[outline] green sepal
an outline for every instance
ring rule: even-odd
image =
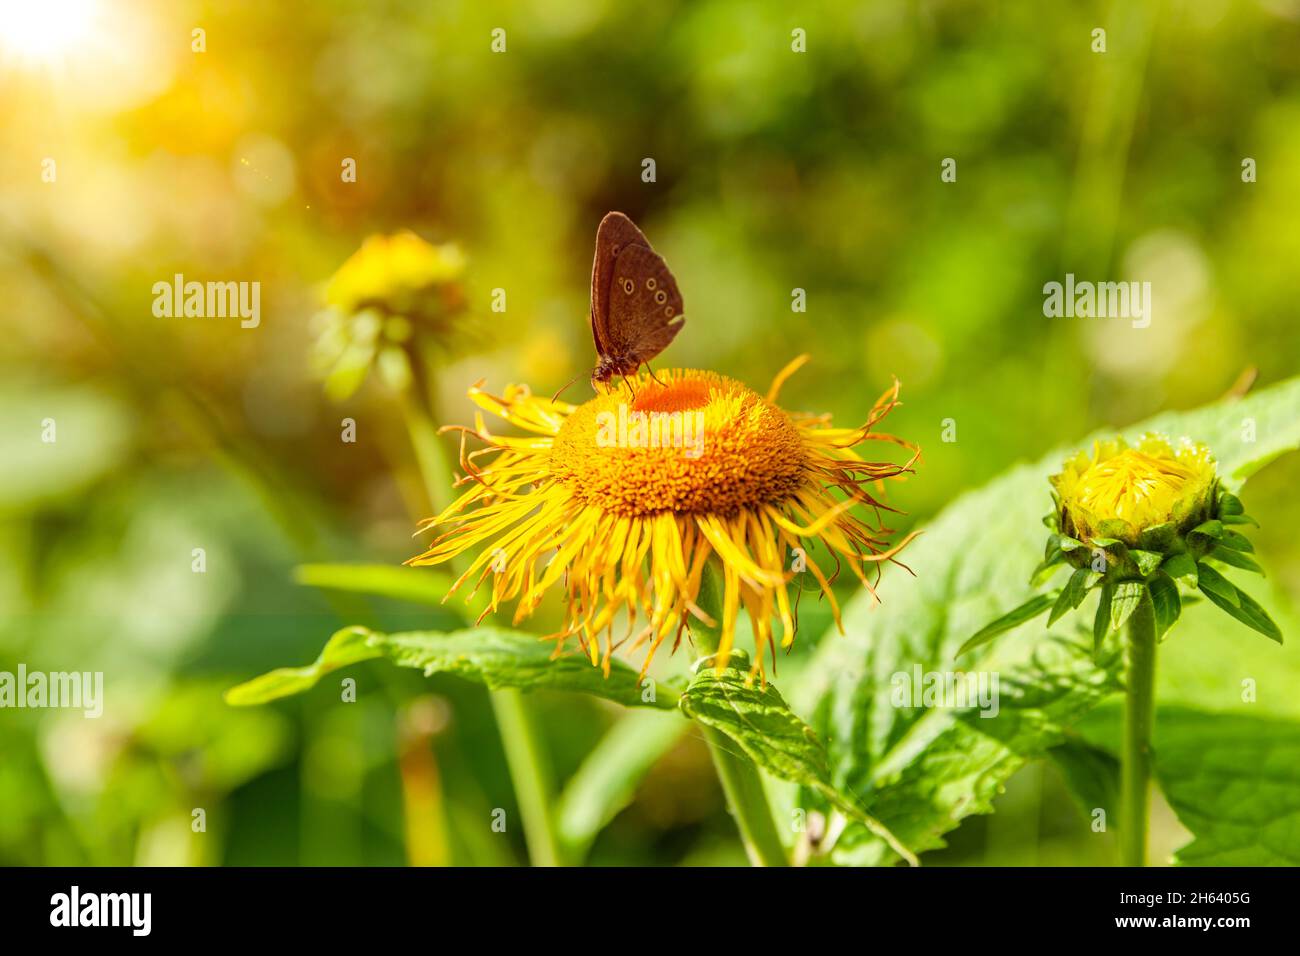
[[[1132,549],[1127,552],[1133,560],[1142,576],[1146,577],[1159,568],[1164,558],[1163,554],[1153,551]]]
[[[1099,521],[1097,527],[1101,537],[1121,541],[1134,530],[1127,521],[1117,518],[1110,518]]]
[[[1158,571],[1146,582],[1154,608],[1157,640],[1162,639],[1177,620],[1181,612],[1181,600],[1177,586],[1172,578],[1163,571]]]
[[[1234,608],[1240,608],[1240,593],[1236,587],[1215,569],[1209,565],[1198,562],[1197,566],[1198,572],[1197,586],[1206,596],[1217,603],[1221,600],[1227,603]]]
[[[1225,564],[1263,575],[1265,573],[1263,569],[1254,559],[1243,553],[1219,546],[1214,548],[1206,557],[1219,561]]]
[[[1138,581],[1121,581],[1114,585],[1110,604],[1109,631],[1116,631],[1123,627],[1140,602],[1146,590],[1145,583]]]
[[[1245,511],[1244,506],[1239,498],[1234,494],[1227,492],[1223,492],[1220,496],[1218,505],[1220,517],[1227,516],[1239,516],[1244,515]]]
[[[1260,527],[1259,522],[1250,515],[1241,515],[1221,516],[1220,519],[1224,525],[1244,525],[1248,524],[1258,528]]]
[[[1110,625],[1113,586],[1109,581],[1102,585],[1099,596],[1099,601],[1093,625],[1094,659],[1100,659],[1103,643],[1109,631]]]
[[[1177,525],[1173,522],[1165,522],[1165,523],[1145,529],[1138,535],[1137,546],[1140,550],[1164,553],[1171,548],[1177,536]]]
[[[1214,538],[1218,538],[1222,536],[1224,530],[1222,521],[1216,519],[1212,519],[1202,523],[1191,530],[1188,534],[1200,534]]]
[[[1081,568],[1074,571],[1053,606],[1048,621],[1049,628],[1068,611],[1076,609],[1085,598],[1090,584],[1089,578],[1095,574],[1087,568]]]
[[[1201,589],[1208,600],[1245,625],[1280,644],[1284,642],[1279,628],[1264,609],[1248,595],[1238,589],[1224,578],[1213,572],[1218,578],[1218,582],[1231,590],[1233,599],[1226,598],[1220,590],[1208,590],[1205,585],[1208,566],[1201,565]]]
[[[1058,593],[1054,591],[1047,594],[1038,595],[984,627],[962,644],[953,657],[958,657],[1004,633],[1032,619],[1052,607],[1058,597]]]
[[[1162,570],[1172,578],[1190,577],[1192,586],[1196,586],[1198,581],[1197,564],[1195,560],[1190,554],[1184,552],[1167,557],[1162,566]]]
[[[1125,545],[1123,541],[1117,538],[1104,536],[1091,539],[1090,543],[1093,547],[1106,548]]]
[[[1245,536],[1238,532],[1230,530],[1224,530],[1223,535],[1219,538],[1218,545],[1223,548],[1241,552],[1254,553],[1254,546]]]

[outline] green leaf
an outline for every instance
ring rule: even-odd
[[[1201,563],[1200,568],[1200,588],[1207,598],[1237,620],[1279,644],[1283,643],[1281,631],[1262,606],[1248,595],[1238,589],[1209,566]],[[1207,572],[1210,572],[1214,581],[1213,589],[1207,587]],[[1230,596],[1226,593],[1230,588]]]
[[[1122,628],[1141,601],[1145,591],[1145,586],[1142,582],[1132,581],[1123,581],[1115,584],[1110,605],[1110,616],[1109,631],[1116,631]]]
[[[1200,866],[1300,866],[1300,729],[1300,721],[1251,714],[1207,712],[1183,706],[1160,706],[1157,710],[1154,734],[1154,771],[1161,790],[1183,826],[1192,833],[1194,839],[1175,853],[1175,863]],[[1121,736],[1122,708],[1108,705],[1082,723],[1083,735],[1094,745],[1115,753]]]
[[[552,659],[553,645],[535,635],[494,627],[481,627],[449,632],[409,632],[389,635],[354,626],[338,631],[329,641],[315,663],[306,667],[278,669],[227,691],[225,700],[236,707],[257,704],[311,689],[323,676],[341,667],[365,660],[384,656],[397,665],[421,669],[428,676],[445,671],[495,688],[543,689],[591,694],[628,706],[646,706],[670,709],[676,706],[678,691],[663,682],[653,686],[653,695],[643,688],[636,671],[615,659],[608,677],[581,654],[571,653]]]
[[[1184,552],[1173,555],[1166,559],[1162,566],[1163,570],[1172,578],[1190,577],[1193,587],[1197,582],[1197,567],[1195,559],[1189,554]]]
[[[1208,557],[1228,565],[1263,575],[1265,570],[1247,554],[1217,546],[1209,553]]]
[[[318,588],[360,593],[437,606],[442,605],[453,581],[451,576],[440,570],[377,564],[304,564],[294,568],[294,578],[297,583]]]
[[[1052,626],[1059,618],[1069,611],[1077,608],[1085,598],[1089,587],[1089,579],[1093,572],[1086,568],[1076,569],[1072,575],[1052,608],[1048,621],[1048,627]]]
[[[882,604],[872,608],[870,598],[850,600],[843,609],[846,635],[830,634],[801,673],[792,699],[825,740],[834,784],[860,797],[872,813],[917,852],[943,846],[943,836],[968,815],[991,812],[993,799],[1013,772],[1061,742],[1063,732],[1118,686],[1116,656],[1094,665],[1086,640],[1055,637],[1041,628],[1019,640],[989,642],[962,661],[966,670],[999,673],[1002,705],[995,718],[944,708],[898,708],[891,703],[891,676],[919,664],[925,672],[950,669],[953,650],[993,616],[1026,600],[1023,578],[1042,549],[1042,516],[1052,500],[1048,480],[1068,454],[1115,433],[1109,430],[1082,438],[955,500],[928,524],[927,532],[909,547],[907,562],[919,572],[915,580],[886,572]],[[1223,482],[1234,490],[1263,465],[1300,445],[1300,382],[1298,378],[1235,400],[1187,412],[1166,413],[1123,430],[1130,440],[1149,430],[1194,437],[1213,449]],[[1208,609],[1185,610],[1180,621],[1179,652],[1166,654],[1157,676],[1188,680],[1188,692],[1234,700],[1240,695],[1235,672],[1223,666],[1237,654],[1255,655],[1259,680],[1265,680],[1277,648],[1252,649],[1233,642],[1209,621]],[[851,822],[832,851],[838,862],[866,864],[889,862],[897,858],[878,838]],[[1216,671],[1205,674],[1185,642],[1215,650]],[[1255,442],[1242,440],[1242,417],[1256,420]],[[1284,682],[1271,698],[1284,704],[1291,697]]]
[[[302,667],[279,668],[228,690],[224,696],[227,703],[234,706],[249,706],[304,692],[315,686],[321,678],[337,669],[382,656],[383,651],[369,643],[370,631],[362,627],[348,627],[337,632],[330,638],[313,664]]]
[[[1171,577],[1163,571],[1159,571],[1146,582],[1154,608],[1157,639],[1162,638],[1177,620],[1181,612],[1181,601],[1177,586]]]
[[[1016,627],[1032,619],[1053,606],[1058,596],[1057,591],[1047,594],[1035,596],[1018,607],[983,627],[960,647],[954,656],[958,657],[990,641],[999,635]]]
[[[620,811],[631,803],[639,782],[657,761],[673,748],[692,725],[678,715],[648,710],[632,710],[621,716],[584,759],[559,796],[555,814],[557,830],[568,851],[566,859],[583,860],[597,835]]]
[[[1221,521],[1216,519],[1212,519],[1202,523],[1191,530],[1190,534],[1201,534],[1209,537],[1216,538],[1221,537],[1224,531],[1224,527]]]
[[[1093,653],[1095,658],[1100,658],[1102,648],[1106,637],[1109,633],[1112,614],[1111,608],[1113,603],[1114,587],[1110,582],[1105,582],[1099,592],[1099,601],[1093,622]]]
[[[679,706],[687,717],[721,732],[742,749],[755,764],[779,779],[790,781],[817,792],[832,805],[888,843],[892,850],[913,865],[917,862],[914,855],[882,824],[869,814],[851,794],[842,792],[831,783],[826,751],[816,732],[791,711],[774,685],[747,685],[748,670],[730,665],[720,673],[709,665],[701,668],[680,698]]]
[[[1074,734],[1068,734],[1063,743],[1048,749],[1047,754],[1060,771],[1068,789],[1086,816],[1090,817],[1094,810],[1103,808],[1109,820],[1117,820],[1119,815],[1120,764],[1118,759],[1105,749],[1090,744]]]
[[[1198,562],[1197,587],[1217,604],[1225,602],[1235,608],[1240,607],[1240,602],[1238,589],[1215,569],[1211,566]]]

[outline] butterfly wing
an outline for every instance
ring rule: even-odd
[[[672,341],[684,323],[683,301],[674,278],[663,258],[647,246],[631,244],[618,254],[613,264],[611,280],[608,288],[609,322],[603,331],[607,355],[626,358],[638,365],[655,357]]]
[[[592,332],[598,354],[602,356],[609,355],[610,329],[609,299],[615,261],[620,253],[632,246],[640,246],[650,250],[650,245],[641,231],[627,216],[620,212],[610,212],[603,219],[598,227],[592,273],[590,315]]]

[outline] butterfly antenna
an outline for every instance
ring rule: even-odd
[[[576,382],[581,373],[579,373],[568,383],[555,393],[555,395],[551,398],[551,402],[554,403],[558,401],[560,395]]]

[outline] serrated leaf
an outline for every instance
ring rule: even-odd
[[[1146,583],[1153,602],[1157,640],[1166,634],[1177,620],[1181,612],[1181,601],[1177,586],[1171,577],[1163,571],[1158,571]]]
[[[1264,608],[1248,595],[1242,592],[1206,564],[1200,564],[1201,590],[1211,602],[1245,625],[1280,644],[1284,642],[1280,630]],[[1207,570],[1216,576],[1215,590],[1206,589]],[[1226,597],[1224,591],[1231,588],[1231,598]]]
[[[1175,852],[1175,862],[1184,865],[1233,867],[1242,866],[1300,866],[1300,755],[1300,722],[1251,714],[1207,712],[1182,706],[1158,706],[1154,732],[1154,771],[1160,789],[1183,826],[1194,835],[1192,841]],[[1091,744],[1110,753],[1117,752],[1121,736],[1122,708],[1108,704],[1083,722],[1080,729]]]
[[[1240,607],[1240,601],[1238,589],[1220,573],[1211,566],[1198,562],[1197,568],[1198,572],[1197,581],[1198,588],[1216,603],[1224,602],[1235,608]]]
[[[1090,817],[1095,810],[1102,809],[1110,820],[1118,820],[1119,812],[1120,764],[1117,758],[1107,750],[1090,744],[1074,734],[1068,734],[1063,743],[1049,749],[1046,753],[1061,773],[1067,788],[1086,816]]]
[[[721,732],[742,749],[753,762],[772,775],[814,790],[837,808],[889,843],[892,849],[911,864],[916,865],[915,856],[849,794],[842,793],[831,783],[827,754],[818,734],[791,711],[773,683],[762,686],[747,683],[748,672],[729,666],[719,673],[713,667],[702,667],[680,697],[679,707],[687,717]]]
[[[968,815],[991,812],[993,799],[1011,774],[1061,741],[1061,733],[1118,685],[1115,659],[1096,667],[1084,641],[1053,638],[1043,630],[1022,640],[994,641],[974,652],[964,668],[999,672],[1002,688],[1000,713],[991,718],[943,709],[902,709],[892,706],[890,676],[919,664],[928,672],[951,668],[952,649],[997,613],[1024,600],[1023,576],[1042,546],[1042,516],[1052,495],[1047,479],[1073,451],[1114,434],[1109,430],[1082,438],[957,499],[944,509],[909,550],[909,564],[919,572],[916,580],[886,574],[884,603],[872,608],[870,599],[854,599],[843,608],[847,635],[830,634],[800,677],[796,704],[826,741],[833,780],[840,789],[857,795],[875,815],[916,851],[943,846],[943,835]],[[1189,412],[1170,412],[1123,430],[1132,439],[1148,431],[1195,437],[1213,449],[1223,481],[1235,490],[1251,473],[1300,444],[1300,378],[1237,399]],[[893,861],[895,854],[861,827],[850,823],[833,851],[837,862],[867,864]],[[1197,619],[1211,617],[1205,608],[1180,622],[1181,643],[1194,622],[1228,653],[1233,647],[1214,626]],[[1219,666],[1213,686],[1235,699],[1240,692]],[[1244,441],[1240,425],[1244,416],[1256,420],[1255,441]],[[1170,654],[1170,662],[1181,665],[1186,654]],[[1158,674],[1176,671],[1162,664]]]
[[[236,686],[225,692],[224,700],[232,706],[249,706],[304,692],[315,686],[322,677],[335,670],[382,656],[383,651],[367,642],[371,632],[364,627],[349,627],[338,631],[328,640],[315,662],[307,666],[279,668]]]
[[[540,689],[585,693],[626,705],[674,709],[679,694],[673,687],[659,683],[653,695],[645,694],[636,671],[615,659],[608,677],[581,654],[572,653],[552,659],[553,645],[535,635],[494,627],[481,627],[448,632],[413,632],[385,634],[351,626],[333,635],[314,664],[303,667],[278,669],[228,690],[224,698],[235,707],[253,705],[310,690],[326,674],[354,663],[383,656],[399,666],[421,669],[428,676],[445,671],[495,688]]]
[[[1052,608],[1048,622],[1048,627],[1052,626],[1059,618],[1069,611],[1077,608],[1085,598],[1089,587],[1089,578],[1093,575],[1088,568],[1082,568],[1075,571],[1071,576]]]
[[[960,647],[954,656],[958,657],[990,641],[999,635],[1013,629],[1037,616],[1053,606],[1058,596],[1057,591],[1048,594],[1038,595],[983,627]]]

